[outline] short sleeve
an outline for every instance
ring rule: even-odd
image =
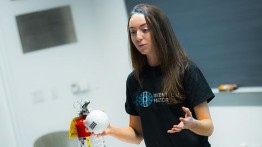
[[[135,90],[139,84],[138,83],[134,77],[133,73],[131,73],[128,77],[126,81],[126,96],[125,109],[128,114],[133,115],[139,115],[135,108],[135,104],[134,99],[135,101],[134,94]]]
[[[193,108],[194,107],[205,101],[210,102],[215,96],[210,87],[203,74],[200,70],[194,63],[190,63],[186,71],[185,70],[184,81],[184,87],[186,98],[187,103]]]

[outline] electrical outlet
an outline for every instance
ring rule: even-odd
[[[84,93],[89,91],[90,90],[90,86],[86,80],[80,80],[78,81],[77,81],[72,84],[71,85],[71,92],[74,94]]]
[[[33,91],[32,94],[32,100],[33,104],[42,103],[45,101],[45,97],[43,91],[39,90],[35,90],[37,91]]]

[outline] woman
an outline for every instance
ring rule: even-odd
[[[170,23],[166,15],[160,9],[155,6],[146,4],[140,4],[135,6],[130,14],[128,26],[129,40],[133,71],[127,78],[126,86],[126,101],[125,105],[126,111],[130,116],[130,122],[128,127],[121,128],[111,125],[101,135],[110,135],[126,142],[138,144],[144,139],[145,143],[147,147],[211,147],[208,141],[208,137],[213,133],[213,125],[208,106],[208,102],[214,98],[212,91],[200,70],[195,64],[188,59],[175,36]]]

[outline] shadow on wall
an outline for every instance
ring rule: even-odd
[[[35,147],[77,147],[78,145],[77,139],[69,139],[68,136],[68,131],[57,131],[59,132],[54,132],[46,134],[40,137],[35,141],[34,146]]]

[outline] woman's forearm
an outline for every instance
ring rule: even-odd
[[[194,122],[194,126],[193,124],[192,128],[190,128],[191,131],[197,134],[205,136],[211,136],[214,130],[214,127],[212,121],[210,119],[196,120],[195,118]]]

